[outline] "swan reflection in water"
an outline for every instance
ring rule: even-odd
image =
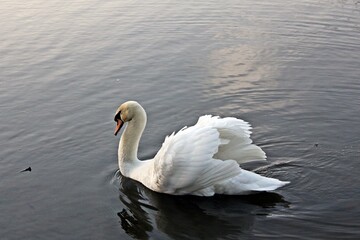
[[[255,215],[260,215],[265,216],[271,213],[272,209],[277,206],[281,206],[288,207],[289,203],[285,201],[280,194],[266,192],[252,195],[242,196],[234,196],[216,195],[212,197],[180,196],[175,196],[154,192],[148,189],[138,182],[122,176],[118,173],[116,174],[120,184],[119,197],[124,207],[118,214],[122,228],[131,237],[137,239],[207,239],[232,238],[242,236],[252,231]]]

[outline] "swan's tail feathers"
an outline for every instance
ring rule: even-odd
[[[266,181],[262,182],[257,183],[258,187],[252,190],[255,191],[272,191],[277,189],[281,187],[286,185],[287,184],[291,182],[287,181],[281,181],[277,179],[271,178],[268,178]],[[269,180],[271,179],[271,181]]]
[[[244,182],[245,186],[246,186],[252,191],[272,191],[284,186],[290,182],[284,181],[282,181],[274,178],[266,177],[260,175],[250,171],[244,170],[242,168],[242,173],[238,176],[242,176],[239,178],[240,182],[246,181]]]
[[[250,171],[245,170],[241,168],[241,173],[228,181],[223,183],[216,186],[216,193],[220,194],[239,195],[248,194],[256,192],[269,191],[273,191],[291,182],[286,181],[282,181],[274,178],[265,177]]]

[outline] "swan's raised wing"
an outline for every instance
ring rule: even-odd
[[[236,162],[232,160],[224,161],[213,159],[213,155],[217,153],[220,142],[219,133],[215,128],[207,126],[203,127],[197,126],[181,129],[176,135],[174,133],[166,138],[161,148],[155,157],[153,162],[152,185],[152,189],[156,191],[172,194],[183,194],[210,195],[214,195],[213,186],[215,184],[240,174],[241,170]]]
[[[255,160],[266,160],[266,154],[261,148],[254,144],[253,145],[250,137],[251,133],[251,127],[249,123],[244,121],[240,119],[229,117],[225,118],[221,118],[217,116],[206,115],[201,117],[200,117],[196,125],[202,127],[209,126],[217,129],[220,134],[221,144],[218,151],[214,157],[214,158],[223,160],[232,159],[238,162],[239,164]]]

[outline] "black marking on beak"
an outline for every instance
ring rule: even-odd
[[[116,122],[118,121],[116,120],[121,120],[121,111],[120,111],[115,115],[114,120]]]

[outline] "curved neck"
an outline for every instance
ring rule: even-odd
[[[137,156],[138,148],[141,136],[145,127],[147,119],[145,111],[143,109],[139,109],[139,110],[133,118],[128,122],[126,127],[123,133],[119,143],[118,154],[119,165],[120,169],[124,167],[123,165],[127,163],[135,162],[138,160]]]

